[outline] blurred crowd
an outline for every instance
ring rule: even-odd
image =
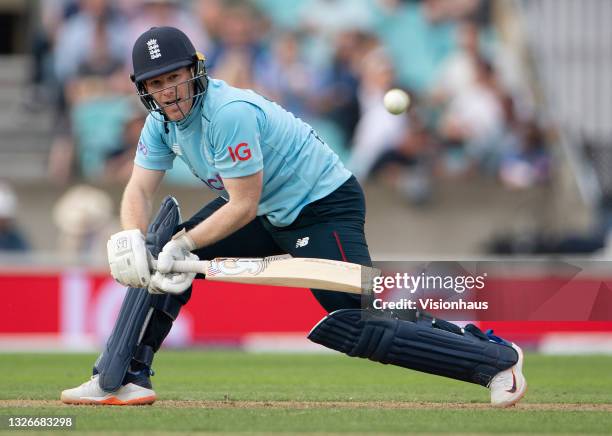
[[[79,179],[124,183],[129,176],[135,147],[146,114],[128,77],[131,71],[131,46],[139,34],[150,27],[168,25],[181,28],[206,57],[209,75],[239,87],[250,88],[279,103],[312,125],[360,180],[376,179],[392,188],[409,202],[420,204],[430,201],[436,179],[460,179],[483,175],[512,189],[525,189],[549,181],[551,164],[544,131],[536,120],[528,85],[496,29],[494,2],[477,0],[128,0],[55,0],[39,2],[40,22],[33,46],[32,103],[52,105],[56,118],[53,144],[49,158],[49,175],[57,184]],[[399,116],[389,114],[382,105],[384,92],[395,87],[405,89],[411,97],[410,111]],[[173,168],[169,178],[176,183],[197,183],[184,168]]]
[[[24,233],[17,224],[16,216],[17,218],[18,199],[14,189],[8,183],[0,181],[0,252],[24,252],[30,250],[30,245]]]

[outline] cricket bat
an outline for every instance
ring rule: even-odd
[[[218,258],[208,261],[175,261],[171,272],[185,272],[206,274],[206,280],[291,287],[302,287],[360,294],[371,287],[372,280],[375,276],[380,275],[380,270],[352,263],[316,258],[294,258],[289,255],[261,258]],[[154,270],[157,262],[151,259],[151,266]]]

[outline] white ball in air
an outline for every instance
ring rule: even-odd
[[[384,105],[388,112],[397,115],[405,112],[409,105],[410,101],[408,94],[404,91],[400,89],[395,88],[388,91],[384,96]]]

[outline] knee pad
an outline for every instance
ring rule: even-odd
[[[487,386],[496,374],[514,365],[518,360],[518,355],[509,343],[497,337],[483,333],[477,327],[470,325],[463,329],[451,323],[433,318],[425,317],[414,322],[402,320],[389,315],[372,314],[360,309],[345,309],[331,313],[323,319],[313,328],[308,337],[312,341],[354,357],[361,357],[385,364],[390,364]]]
[[[134,288],[128,288],[125,298],[119,312],[115,325],[103,351],[94,364],[94,374],[99,374],[100,386],[106,391],[115,391],[120,387],[132,361],[138,362],[148,368],[152,365],[153,356],[158,347],[142,343],[143,336],[150,326],[150,322],[156,312],[163,314],[169,318],[171,322],[175,320],[182,306],[189,298],[190,292],[185,295],[150,295],[146,289]],[[147,248],[156,258],[167,241],[171,239],[180,222],[180,212],[177,201],[172,197],[168,196],[164,200],[158,213],[150,225],[146,237]],[[162,338],[157,341],[161,345]]]

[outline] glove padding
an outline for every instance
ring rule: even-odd
[[[157,271],[163,274],[171,272],[173,264],[175,260],[185,260],[192,250],[196,248],[196,246],[193,240],[188,234],[182,231],[175,235],[170,241],[165,244],[161,252],[159,253],[157,261]]]
[[[184,292],[188,289],[195,277],[196,273],[171,273],[174,261],[179,260],[196,260],[200,259],[189,251],[196,248],[194,241],[186,232],[182,231],[174,236],[172,240],[165,244],[162,250],[158,255],[156,271],[151,278],[149,288],[149,292],[153,294],[166,293],[175,294],[179,294]]]
[[[145,244],[145,239],[141,231],[137,229],[126,230],[113,234],[107,243],[107,253],[111,274],[116,281],[128,287],[145,288],[149,285],[151,275],[150,274],[148,259],[149,254]]]
[[[165,293],[172,294],[181,294],[187,290],[193,281],[197,273],[163,273],[156,271],[151,277],[148,289],[149,293],[154,294],[161,294]],[[199,260],[197,255],[187,252],[183,259],[176,259],[179,260]]]

